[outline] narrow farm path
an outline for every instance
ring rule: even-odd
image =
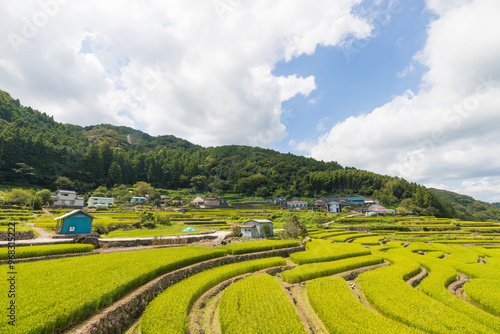
[[[223,282],[202,294],[193,305],[188,315],[188,323],[189,325],[188,332],[192,334],[221,334],[218,312],[223,290],[233,283],[250,275],[251,274],[244,274],[233,278]]]
[[[314,311],[307,297],[307,292],[305,286],[300,284],[296,284],[288,287],[286,287],[282,284],[283,287],[285,287],[285,291],[290,294],[290,296],[298,312],[300,317],[306,328],[310,333],[319,333],[317,334],[329,333],[324,324],[319,317]]]
[[[39,234],[39,239],[51,239],[52,235],[52,234],[39,227],[37,227],[36,228],[35,223],[26,223],[27,226],[31,226],[33,230],[37,231]]]
[[[356,299],[367,308],[377,313],[381,314],[374,306],[370,304],[363,291],[359,283],[357,278],[355,278],[355,279],[351,281],[350,288],[351,286],[351,292]]]

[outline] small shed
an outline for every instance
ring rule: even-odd
[[[58,221],[59,228],[58,233],[61,234],[90,234],[94,217],[91,215],[79,209],[53,219]]]
[[[270,225],[271,229],[271,236],[273,236],[273,226],[272,221],[265,219],[253,219],[244,223],[241,227],[242,236],[248,238],[256,238],[265,237],[264,231],[263,228],[264,225]]]

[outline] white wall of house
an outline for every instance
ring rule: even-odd
[[[88,207],[93,207],[102,206],[107,205],[105,206],[110,206],[114,205],[115,201],[115,199],[114,198],[94,197],[90,197],[88,201]]]
[[[84,205],[84,198],[82,197],[77,196],[76,191],[57,190],[55,194],[55,195],[57,199],[54,203],[53,205],[60,206],[64,206],[83,207]]]
[[[341,208],[340,203],[336,202],[331,202],[327,204],[327,208],[329,213],[339,213],[341,212]]]
[[[287,207],[293,208],[298,207],[307,207],[307,204],[309,203],[302,201],[290,201],[288,202],[287,203]]]

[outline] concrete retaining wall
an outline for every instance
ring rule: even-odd
[[[291,253],[297,252],[306,250],[304,246],[247,254],[231,256],[227,256],[203,262],[186,267],[164,275],[144,285],[127,296],[104,310],[68,333],[72,334],[95,333],[103,334],[108,333],[120,333],[134,322],[138,318],[142,315],[147,306],[157,295],[170,286],[182,280],[206,270],[233,263],[257,259],[267,258],[276,256],[289,257]]]

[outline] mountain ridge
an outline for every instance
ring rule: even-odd
[[[0,182],[31,184],[54,189],[56,180],[61,177],[67,177],[74,181],[76,190],[87,191],[103,185],[109,187],[124,184],[133,184],[139,181],[147,182],[160,189],[190,189],[194,192],[210,192],[216,195],[227,193],[237,193],[248,196],[268,197],[288,196],[320,197],[327,195],[363,195],[377,198],[388,207],[397,208],[403,213],[408,213],[446,217],[464,216],[447,203],[421,185],[396,177],[391,177],[349,167],[343,167],[336,162],[326,162],[263,148],[238,145],[229,145],[205,148],[172,135],[154,136],[129,127],[103,124],[84,127],[56,122],[51,116],[29,107],[22,106],[19,100],[13,98],[6,92],[0,90]]]

